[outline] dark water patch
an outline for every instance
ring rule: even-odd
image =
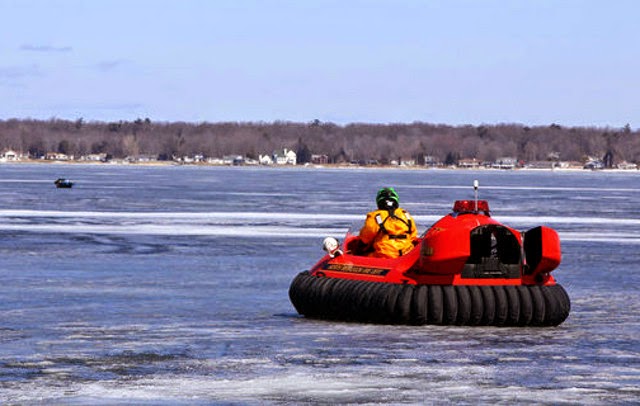
[[[18,361],[8,361],[0,363],[0,381],[4,382],[21,381],[46,378],[50,380],[58,381],[83,382],[119,379],[124,377],[139,378],[150,375],[184,373],[189,361],[194,358],[187,353],[161,353],[149,351],[138,352],[130,351],[124,351],[119,353],[101,356],[66,356],[50,358],[45,358],[39,361],[30,360]]]
[[[0,327],[0,343],[7,343],[16,341],[23,340],[29,337],[29,335],[23,331],[16,329],[4,327]]]
[[[82,244],[96,247],[101,253],[119,255],[150,255],[168,253],[174,248],[171,245],[157,242],[145,241],[139,238],[138,239],[127,236],[109,235],[101,235],[89,234],[81,235],[75,234],[68,237],[71,241]]]

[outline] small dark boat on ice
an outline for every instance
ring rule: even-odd
[[[556,231],[543,225],[522,233],[491,218],[487,201],[477,199],[477,183],[475,183],[476,199],[455,201],[452,212],[436,222],[419,238],[414,241],[415,248],[407,254],[395,259],[375,258],[362,251],[357,235],[348,233],[341,245],[332,237],[325,239],[326,255],[308,271],[298,274],[291,283],[289,291],[290,300],[300,315],[312,318],[374,323],[424,325],[557,326],[569,316],[570,300],[564,288],[557,283],[551,273],[561,262],[560,240]]]
[[[71,180],[63,178],[59,178],[53,182],[55,184],[57,188],[72,188],[74,184]]]

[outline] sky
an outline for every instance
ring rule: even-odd
[[[640,1],[630,0],[503,0],[499,1],[481,0],[336,0],[0,0],[0,120],[15,118],[115,121],[143,118],[165,122],[270,122],[274,121],[352,123],[401,123],[422,122],[453,125],[510,124],[603,127],[640,127]]]

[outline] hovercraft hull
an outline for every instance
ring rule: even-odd
[[[414,241],[415,248],[406,255],[393,259],[376,258],[359,251],[358,237],[347,234],[341,249],[327,254],[309,270],[296,276],[289,289],[290,300],[300,314],[310,318],[377,323],[422,325],[427,324],[477,326],[557,326],[568,317],[570,310],[570,299],[564,288],[558,284],[550,273],[559,265],[561,260],[560,243],[557,233],[548,227],[540,226],[523,233],[503,225],[490,217],[487,202],[457,201],[452,213],[442,218],[427,230],[421,238]]]
[[[555,326],[560,324],[569,316],[570,300],[564,288],[558,284],[550,285],[428,285],[398,284],[316,276],[306,271],[297,275],[290,287],[289,296],[298,313],[310,318],[371,323],[422,325],[426,324],[472,326]]]

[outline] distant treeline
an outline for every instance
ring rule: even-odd
[[[425,156],[444,163],[452,163],[460,159],[475,158],[481,161],[493,161],[501,157],[513,157],[527,162],[551,160],[584,161],[589,157],[601,158],[608,153],[613,156],[614,163],[624,161],[640,163],[640,132],[631,130],[629,124],[622,128],[566,127],[555,124],[544,126],[527,126],[518,124],[474,125],[456,126],[418,122],[406,124],[373,124],[359,123],[340,125],[317,120],[307,123],[276,121],[271,123],[257,122],[190,123],[184,122],[154,122],[147,118],[133,121],[105,122],[85,122],[82,118],[74,121],[57,119],[45,120],[20,119],[0,120],[0,149],[11,149],[35,158],[53,152],[77,156],[92,154],[105,154],[113,158],[144,155],[167,161],[175,157],[201,155],[208,157],[221,157],[234,154],[256,159],[261,155],[288,148],[298,153],[298,163],[310,162],[312,154],[326,155],[332,163],[373,160],[384,163],[394,160],[414,160],[419,164],[424,163]]]

